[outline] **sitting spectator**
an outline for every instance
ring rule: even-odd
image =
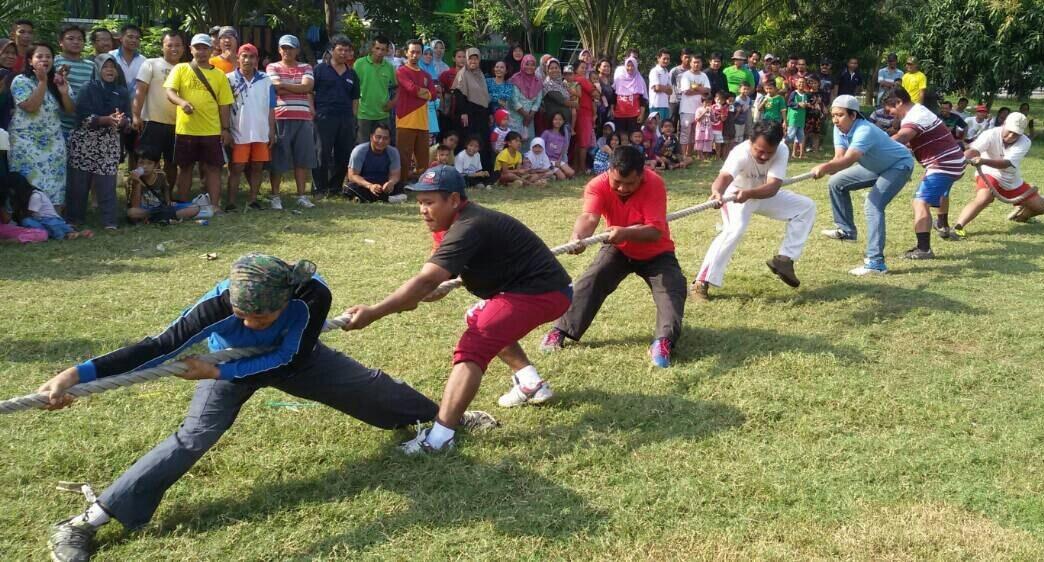
[[[93,187],[101,213],[103,225],[106,229],[113,230],[117,229],[117,201],[116,194],[117,170],[121,157],[121,146],[120,131],[130,128],[131,96],[121,67],[113,56],[100,57],[99,78],[88,82],[76,100],[77,124],[70,137],[69,148],[69,173],[66,216],[75,224],[82,224],[85,220],[89,190]]]
[[[352,151],[348,165],[348,182],[344,189],[345,195],[364,203],[380,201],[397,203],[405,201],[404,186],[401,181],[402,169],[400,155],[396,148],[390,146],[390,128],[383,123],[377,123],[373,127],[369,142],[358,145]]]
[[[962,139],[964,135],[966,125],[964,120],[952,110],[952,103],[948,101],[942,101],[939,107],[939,118],[950,131],[954,138],[958,140]]]
[[[868,118],[868,120],[879,128],[890,133],[895,132],[896,126],[895,120],[882,106],[876,109]]]
[[[540,137],[545,141],[545,151],[547,156],[558,170],[567,178],[571,178],[575,175],[575,171],[568,165],[567,160],[569,140],[565,133],[564,128],[566,121],[565,116],[561,113],[554,113],[551,119],[551,127],[545,130]]]
[[[965,135],[965,139],[967,143],[972,143],[981,134],[992,127],[992,120],[990,119],[987,106],[983,104],[978,104],[975,109],[975,115],[966,120]]]
[[[94,235],[89,229],[78,232],[60,216],[46,193],[33,186],[25,177],[17,173],[7,175],[7,183],[11,192],[10,201],[14,218],[22,227],[45,230],[49,239],[75,239],[81,237],[90,238]]]
[[[1026,116],[1028,119],[1027,127],[1025,135],[1032,140],[1035,136],[1035,123],[1033,118],[1029,116],[1030,107],[1028,103],[1022,103],[1019,108],[1019,112]]]
[[[531,142],[530,151],[525,154],[523,167],[529,172],[529,182],[535,185],[546,185],[547,181],[551,179],[565,179],[565,175],[548,156],[545,146],[544,138],[538,137]]]
[[[451,149],[444,145],[440,144],[435,146],[435,154],[434,158],[431,158],[431,162],[428,169],[438,166],[443,165],[453,166],[450,162],[454,161]]]
[[[130,172],[126,183],[129,189],[127,217],[133,223],[167,224],[172,221],[194,218],[199,214],[200,208],[192,203],[171,203],[171,188],[164,173],[159,170],[160,152],[150,148],[137,150],[138,168]]]
[[[454,155],[460,142],[460,133],[456,131],[450,131],[443,134],[441,143],[432,146],[429,151],[429,160],[435,160],[437,149],[440,144],[449,148],[450,154],[448,165],[453,166],[455,160]]]
[[[476,186],[484,187],[484,181],[490,177],[489,173],[483,169],[480,152],[481,146],[480,140],[476,137],[470,137],[465,146],[465,150],[460,152],[456,157],[454,162],[454,166],[464,179],[469,187]]]
[[[44,242],[49,238],[45,230],[18,226],[12,222],[12,218],[7,210],[11,199],[11,190],[16,181],[13,176],[18,174],[4,174],[0,179],[0,217],[0,242],[30,243]],[[8,149],[0,143],[0,152],[4,152]],[[0,136],[0,142],[4,138]]]
[[[655,145],[654,151],[659,167],[672,170],[687,167],[691,162],[691,158],[683,158],[680,153],[680,144],[678,136],[675,134],[673,121],[665,120],[661,126],[660,136]]]
[[[491,178],[501,184],[516,186],[526,185],[529,181],[529,172],[522,168],[523,160],[521,149],[521,135],[515,131],[511,131],[506,138],[505,147],[498,155],[494,163],[494,172]]]
[[[598,175],[607,172],[609,168],[612,155],[615,150],[620,144],[620,136],[614,133],[608,138],[608,142],[600,146],[595,154],[592,169],[594,174]]]
[[[1000,108],[997,114],[992,123],[992,127],[1001,127],[1005,122],[1008,116],[1011,112],[1010,108],[1005,106]]]

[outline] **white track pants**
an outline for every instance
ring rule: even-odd
[[[724,274],[732,255],[744,235],[752,216],[756,214],[786,222],[785,235],[778,253],[795,261],[799,259],[815,221],[815,204],[810,198],[785,190],[781,190],[774,196],[767,199],[752,199],[742,203],[727,203],[721,208],[721,212],[724,228],[713,241],[706,255],[696,280],[708,283],[716,287],[722,287]],[[734,186],[726,190],[726,195],[733,195],[737,190]]]

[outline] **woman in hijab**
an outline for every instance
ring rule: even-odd
[[[440,134],[440,126],[438,116],[438,110],[441,99],[437,96],[427,102],[428,112],[429,131],[432,143]],[[438,82],[438,71],[434,61],[434,50],[430,45],[423,49],[421,59],[419,63],[420,68],[430,76],[436,85]]]
[[[115,58],[104,54],[97,78],[87,83],[81,90],[76,101],[77,126],[70,135],[69,169],[71,174],[68,185],[66,218],[74,224],[82,224],[85,219],[89,188],[93,184],[104,227],[113,230],[117,228],[117,208],[116,195],[117,169],[121,155],[120,132],[128,127],[131,108],[131,98],[123,72]]]
[[[613,88],[616,98],[613,109],[614,119],[618,133],[625,139],[629,138],[630,133],[640,129],[643,105],[643,101],[647,95],[647,89],[646,84],[639,71],[637,61],[634,57],[630,57],[625,60],[623,73],[613,81]]]
[[[0,38],[0,129],[8,130],[14,109],[14,105],[10,90],[11,83],[16,75],[13,68],[17,59],[17,52],[15,44],[11,39],[5,38]]]
[[[451,91],[454,97],[454,125],[460,125],[465,133],[462,138],[468,138],[474,134],[482,140],[482,156],[484,167],[487,171],[492,169],[489,153],[489,142],[490,96],[485,77],[480,69],[481,55],[477,48],[469,48],[466,52],[465,68],[459,71],[455,77]]]
[[[521,71],[515,74],[509,81],[514,87],[513,96],[509,110],[509,129],[520,133],[524,142],[523,147],[536,136],[534,122],[543,100],[543,90],[541,81],[536,77],[537,61],[532,55],[525,55],[521,62]]]
[[[540,57],[538,67],[536,71],[536,75],[541,82],[545,81],[546,75],[546,68],[548,61],[555,57],[549,54],[545,54]]]
[[[556,114],[561,114],[566,125],[572,122],[573,111],[578,107],[578,101],[574,100],[570,91],[564,80],[561,65],[558,59],[552,58],[547,62],[545,71],[547,75],[543,82],[543,101],[542,112],[544,116],[544,127],[540,128],[538,133],[542,133],[546,128],[551,126],[551,117]],[[566,133],[567,139],[571,134],[571,130]]]
[[[505,79],[509,79],[519,72],[521,71],[521,65],[525,52],[519,44],[512,44],[507,53],[503,61],[506,67]]]
[[[438,74],[437,74],[435,78],[437,81],[439,75],[451,68],[444,62],[446,46],[442,40],[436,38],[431,40],[430,45],[433,50],[434,60],[434,64]]]
[[[507,109],[510,107],[514,92],[514,87],[508,80],[507,71],[507,64],[503,61],[499,61],[494,65],[493,72],[493,76],[486,78],[487,87],[491,101],[491,112],[501,108]]]

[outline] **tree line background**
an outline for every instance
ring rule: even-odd
[[[362,43],[370,30],[378,30],[400,40],[409,37],[456,37],[465,44],[481,44],[490,33],[502,33],[532,52],[543,52],[543,32],[550,29],[564,30],[600,56],[617,57],[627,47],[638,47],[648,65],[654,52],[663,46],[676,53],[685,45],[707,53],[718,51],[728,56],[734,48],[755,49],[785,57],[791,53],[808,57],[811,69],[824,57],[831,58],[838,70],[847,57],[858,57],[869,77],[889,52],[918,56],[933,88],[989,102],[1002,91],[1021,98],[1044,85],[1044,0],[867,0],[859,3],[846,0],[662,0],[653,4],[642,0],[472,0],[456,2],[464,8],[454,13],[439,12],[440,0],[382,0],[351,2],[335,0],[109,0],[0,0],[0,25],[9,30],[12,20],[27,16],[38,23],[38,37],[52,38],[60,21],[70,13],[82,13],[103,3],[111,14],[124,14],[147,28],[142,48],[153,48],[147,39],[169,25],[189,32],[204,31],[217,24],[241,24],[247,20],[301,35],[313,24],[330,34],[341,30]],[[352,10],[361,7],[368,26]]]

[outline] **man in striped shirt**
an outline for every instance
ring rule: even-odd
[[[277,140],[272,157],[270,181],[272,189],[271,205],[275,209],[282,209],[279,193],[281,174],[293,170],[298,195],[297,204],[305,208],[315,207],[306,194],[306,183],[312,169],[318,165],[314,136],[312,94],[314,87],[314,77],[311,65],[297,61],[300,44],[298,38],[292,35],[283,35],[278,42],[281,61],[267,65],[266,72],[277,93],[275,112]]]
[[[917,239],[917,246],[906,252],[903,256],[908,259],[931,259],[935,256],[930,247],[931,221],[931,207],[939,208],[939,226],[945,237],[949,236],[947,220],[948,195],[952,186],[963,174],[966,160],[959,145],[942,120],[923,105],[912,102],[910,94],[901,88],[895,88],[883,99],[883,105],[889,114],[900,120],[900,129],[892,138],[898,142],[909,146],[918,162],[925,168],[925,174],[913,199],[914,217],[914,228]]]
[[[54,67],[60,70],[66,67],[65,76],[70,86],[70,95],[75,101],[85,85],[90,81],[96,78],[96,66],[94,60],[81,58],[86,38],[84,30],[75,24],[68,24],[63,26],[59,32],[59,43],[61,51],[54,61]],[[60,114],[62,131],[66,138],[77,125],[77,115],[63,112]]]

